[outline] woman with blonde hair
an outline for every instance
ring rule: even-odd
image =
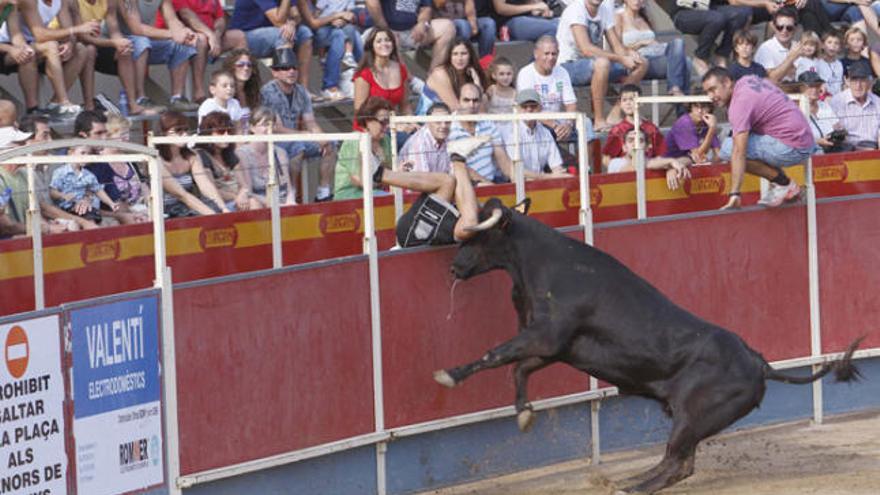
[[[279,199],[282,205],[296,205],[296,190],[291,183],[290,171],[287,165],[289,161],[286,151],[280,146],[271,146],[265,142],[252,142],[237,149],[238,158],[242,163],[247,164],[244,171],[245,182],[251,197],[259,202],[261,207],[267,207],[269,203],[267,193],[267,188],[269,181],[269,149],[273,150],[275,158],[276,170],[276,181],[279,186]],[[251,112],[249,129],[253,135],[269,135],[279,118],[272,109],[265,107],[257,107]]]

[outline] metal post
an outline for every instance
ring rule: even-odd
[[[817,357],[822,355],[821,321],[820,309],[818,243],[818,233],[815,189],[813,179],[812,157],[809,157],[805,165],[805,175],[804,186],[806,199],[807,221],[809,299],[811,340],[811,357]],[[822,379],[812,383],[813,401],[813,420],[815,424],[822,424],[824,412]],[[799,104],[805,115],[809,116],[810,112],[809,100],[802,95]],[[820,364],[813,364],[812,369],[814,373],[820,368]]]
[[[579,220],[584,230],[584,242],[591,245],[593,244],[593,221],[592,216],[589,171],[590,164],[589,159],[589,147],[586,138],[586,117],[584,113],[579,114],[575,124],[578,136],[579,178],[580,199]]]
[[[519,203],[525,199],[525,183],[523,166],[521,152],[521,135],[520,120],[514,120],[511,124],[513,127],[514,146],[512,159],[513,167],[516,197],[516,202]],[[514,116],[519,113],[518,109],[515,105],[513,111]]]
[[[634,105],[634,129],[636,130],[635,137],[635,165],[637,193],[637,218],[640,220],[646,218],[646,189],[645,166],[645,159],[644,148],[641,137],[640,121],[639,100],[637,96]]]
[[[382,343],[380,309],[378,260],[378,252],[375,234],[372,176],[370,162],[371,150],[369,134],[362,133],[359,144],[361,159],[361,175],[363,187],[364,253],[368,255],[368,264],[370,291],[372,354],[375,429],[378,433],[385,430],[384,417],[384,397],[382,363]],[[386,495],[385,461],[387,446],[381,441],[376,448],[377,490],[378,495]]]
[[[392,122],[390,123],[391,159],[391,167],[393,171],[399,171],[400,169],[399,158],[397,148],[396,123]],[[395,186],[391,188],[394,199],[395,223],[404,213],[403,189]]]
[[[161,298],[162,344],[162,374],[164,394],[164,407],[166,438],[165,448],[168,480],[168,494],[179,495],[181,491],[178,485],[180,474],[179,439],[175,339],[173,309],[173,292],[171,270],[166,264],[166,250],[164,222],[164,208],[162,188],[162,175],[158,160],[152,157],[147,160],[151,186],[151,208],[153,223],[155,278],[154,286],[160,290]]]
[[[28,162],[27,167],[28,201],[29,205],[28,210],[28,223],[32,240],[33,264],[34,290],[35,310],[40,310],[45,308],[44,285],[43,251],[41,222],[41,213],[35,185],[35,164]]]
[[[578,140],[579,176],[580,201],[579,218],[580,223],[583,228],[584,242],[590,245],[594,243],[589,174],[589,150],[586,138],[586,115],[581,112],[575,122]],[[593,465],[600,464],[601,453],[599,415],[600,399],[590,400],[591,428],[591,460]],[[598,380],[591,376],[589,380],[589,390],[598,390]]]
[[[279,190],[279,186],[277,178],[278,174],[275,153],[275,145],[273,140],[266,144],[268,148],[269,172],[269,176],[267,186],[267,192],[270,204],[270,216],[271,220],[270,224],[271,232],[273,268],[279,268],[283,267],[282,248],[281,225]],[[288,187],[288,194],[295,194],[292,183]],[[272,134],[271,127],[268,134]]]

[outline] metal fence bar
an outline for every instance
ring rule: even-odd
[[[373,174],[371,168],[371,148],[370,137],[365,133],[361,133],[359,145],[361,158],[361,177],[363,194],[364,228],[363,251],[368,257],[368,265],[370,292],[371,338],[373,381],[373,400],[375,429],[378,433],[385,431],[384,404],[384,390],[380,291],[378,265],[378,248],[376,240],[373,195]],[[377,495],[386,495],[386,459],[387,445],[383,442],[376,444]]]
[[[278,165],[276,162],[274,143],[268,143],[269,178],[267,184],[267,193],[269,201],[271,222],[270,220],[271,235],[273,268],[279,268],[283,266],[283,262],[280,207],[278,176]],[[288,185],[288,194],[295,194],[293,180]],[[271,127],[268,134],[272,134]],[[283,164],[286,167],[290,164]]]
[[[33,266],[34,292],[35,310],[40,310],[45,308],[44,274],[41,211],[36,191],[35,180],[35,164],[27,163],[27,176],[28,198],[29,206],[27,219],[32,240]]]

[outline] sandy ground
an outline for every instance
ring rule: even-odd
[[[729,495],[755,494],[790,495],[818,494],[827,495],[880,495],[880,411],[831,418],[821,425],[813,425],[808,421],[804,421],[722,435],[704,442],[698,449],[695,475],[661,492],[665,494],[696,494]],[[595,495],[613,493],[606,480],[617,481],[638,474],[660,461],[664,447],[658,446],[647,449],[606,455],[598,467],[591,466],[589,460],[578,460],[470,484],[426,492],[422,495]]]

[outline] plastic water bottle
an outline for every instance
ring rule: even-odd
[[[129,114],[129,105],[127,95],[124,89],[121,89],[119,95],[119,109],[122,115],[127,117]]]

